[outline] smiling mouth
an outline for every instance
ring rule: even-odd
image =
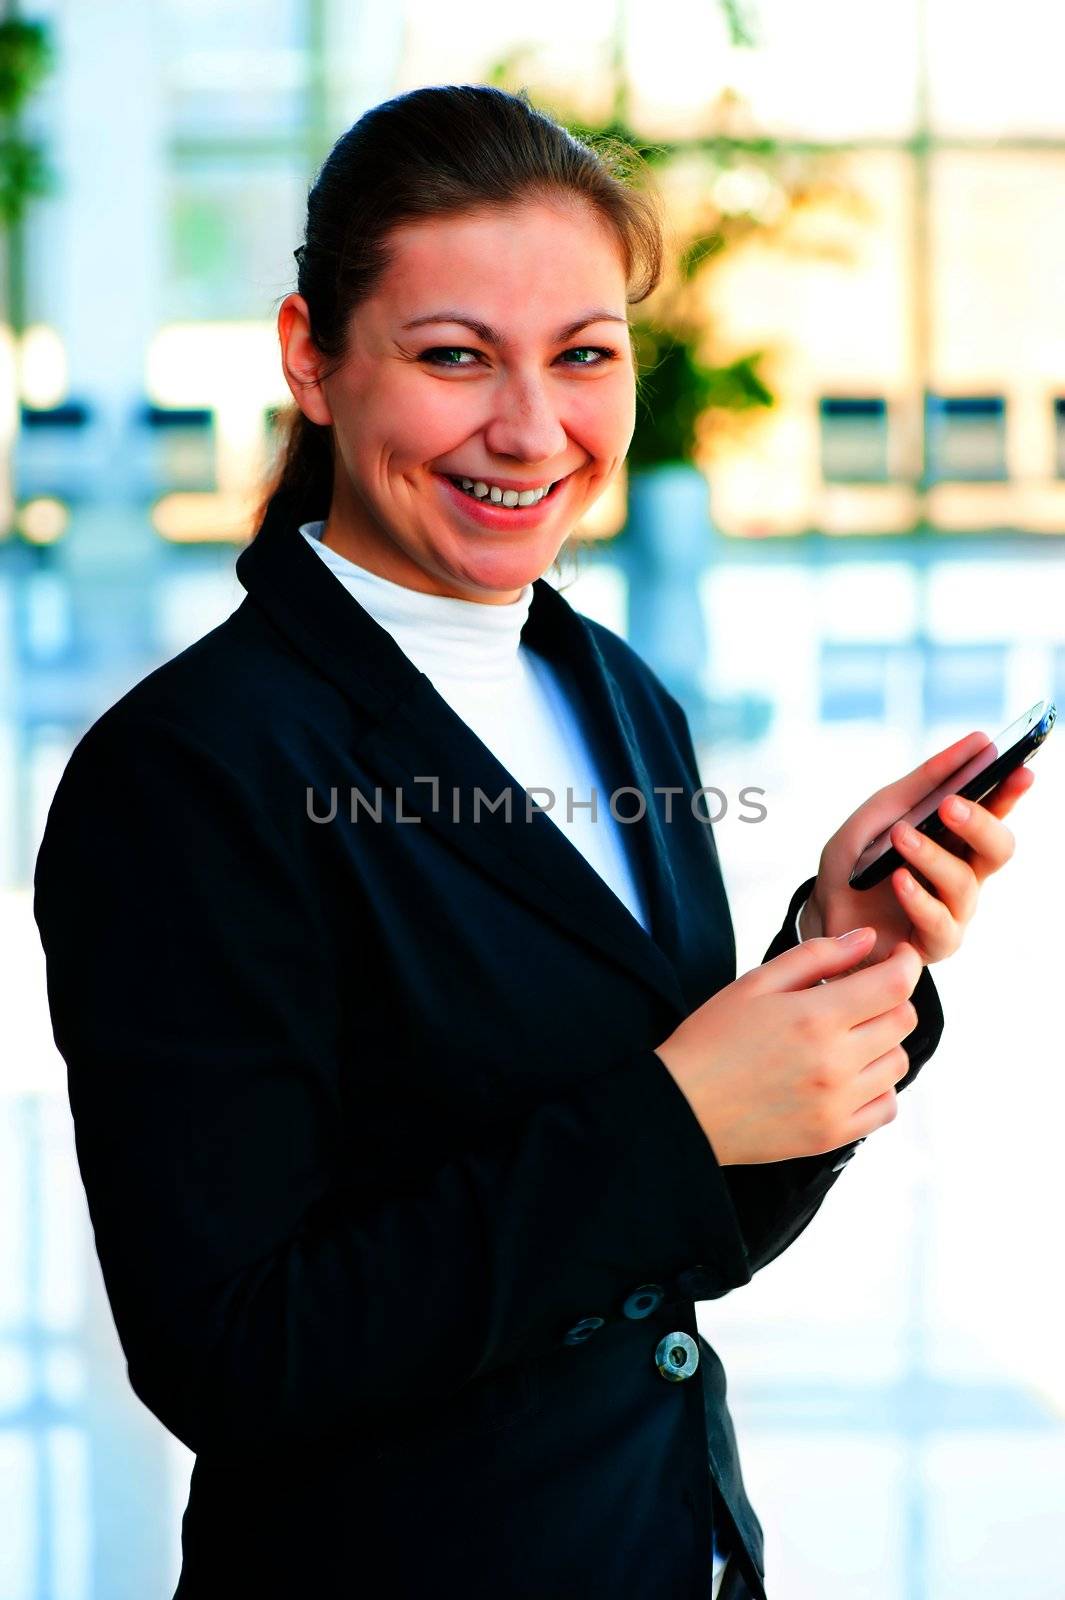
[[[552,482],[545,493],[524,505],[516,503],[511,507],[501,496],[514,491],[501,491],[499,499],[494,498],[489,487],[483,495],[474,491],[473,485],[484,480],[473,480],[449,474],[444,474],[455,487],[477,503],[490,505],[499,509],[530,509],[552,496],[558,487],[565,479],[556,480]]]

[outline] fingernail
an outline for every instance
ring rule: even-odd
[[[863,926],[851,930],[836,937],[838,942],[849,943],[856,943],[863,939],[870,930],[867,926]]]
[[[970,805],[956,796],[946,802],[945,808],[949,817],[960,821],[966,819],[970,813]]]

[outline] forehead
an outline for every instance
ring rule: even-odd
[[[379,283],[378,293],[392,311],[414,317],[440,306],[460,306],[491,321],[489,312],[542,310],[553,317],[576,297],[587,304],[610,304],[617,312],[625,314],[625,269],[620,241],[610,224],[587,204],[527,201],[519,205],[423,219],[394,228],[389,237],[390,263]]]

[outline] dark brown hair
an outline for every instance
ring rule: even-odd
[[[427,86],[397,96],[367,111],[333,146],[308,194],[305,242],[297,248],[298,292],[306,299],[314,344],[327,360],[320,376],[327,376],[344,362],[351,313],[371,293],[389,264],[390,230],[417,219],[506,206],[532,199],[580,198],[613,227],[623,251],[629,304],[643,301],[658,285],[662,272],[663,242],[658,199],[651,185],[637,187],[633,177],[647,173],[646,164],[632,147],[606,134],[579,138],[529,102],[525,89],[515,94],[486,84]],[[274,462],[256,512],[257,530],[274,495],[292,495],[299,522],[327,517],[332,496],[334,461],[333,426],[313,423],[294,402],[277,413]]]

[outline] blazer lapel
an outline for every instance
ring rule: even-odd
[[[586,623],[544,579],[537,579],[522,641],[543,654],[562,675],[607,792],[599,797],[600,820],[611,793],[624,786],[640,790],[647,805],[641,820],[619,825],[647,894],[652,934],[648,934],[547,813],[527,812],[527,792],[381,626],[327,570],[297,530],[315,514],[281,496],[273,502],[255,538],[239,554],[235,571],[251,598],[328,679],[373,715],[374,723],[358,748],[390,799],[399,796],[402,816],[419,818],[481,871],[490,873],[570,935],[592,945],[655,990],[683,1015],[687,1007],[671,957],[677,941],[677,893],[650,779],[619,690]],[[617,808],[625,816],[636,809],[635,796],[625,796]],[[475,791],[483,791],[479,812],[474,811]]]

